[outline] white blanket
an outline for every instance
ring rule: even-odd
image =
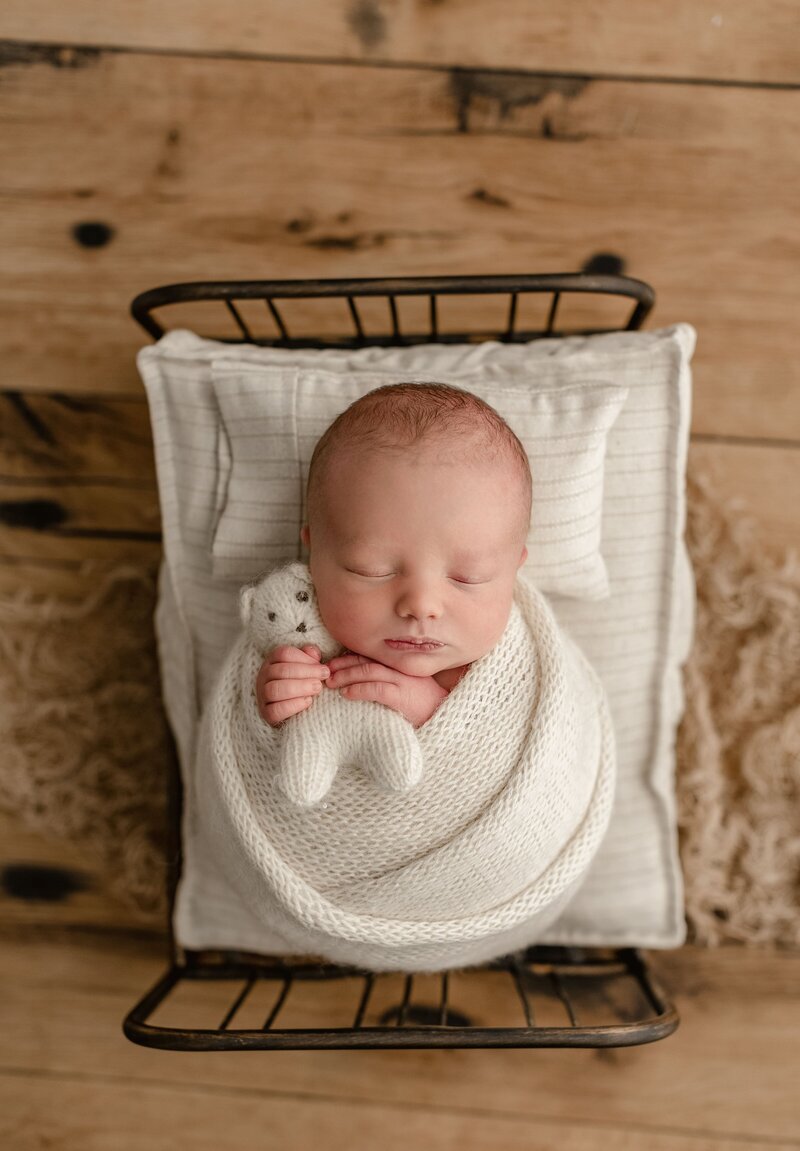
[[[431,971],[480,963],[531,943],[559,915],[582,882],[609,823],[615,780],[614,739],[605,695],[593,668],[558,626],[545,598],[520,576],[507,628],[494,650],[475,662],[425,725],[415,730],[402,716],[383,705],[345,700],[326,688],[309,709],[273,729],[259,717],[253,688],[264,650],[276,641],[268,626],[269,607],[295,600],[295,619],[277,618],[278,642],[318,643],[325,658],[338,649],[320,623],[307,567],[295,563],[242,594],[243,630],[222,667],[202,722],[197,761],[198,811],[221,869],[256,918],[280,932],[298,954],[311,954],[373,970]],[[275,575],[309,592],[276,589]],[[320,745],[326,747],[323,770],[318,770]],[[296,750],[307,749],[307,773]]]

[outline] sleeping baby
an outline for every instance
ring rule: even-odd
[[[615,773],[613,729],[602,686],[590,663],[560,628],[546,598],[521,573],[531,509],[531,476],[526,453],[498,413],[470,393],[436,383],[382,386],[355,402],[333,422],[316,446],[309,476],[308,521],[301,530],[311,558],[272,571],[241,592],[242,630],[223,665],[201,727],[196,768],[197,805],[220,866],[256,921],[280,933],[285,949],[378,970],[436,970],[484,961],[534,941],[559,915],[584,878],[609,822]],[[297,631],[308,634],[306,647],[292,645]]]
[[[443,384],[410,383],[380,387],[354,402],[325,430],[312,455],[308,483],[308,521],[301,529],[323,624],[347,652],[323,664],[318,646],[279,646],[270,652],[259,670],[256,691],[260,716],[273,727],[309,707],[322,690],[338,690],[344,699],[378,702],[401,713],[417,729],[427,722],[475,660],[491,651],[503,635],[511,613],[517,571],[526,560],[532,485],[527,453],[513,431],[492,407],[471,393]]]

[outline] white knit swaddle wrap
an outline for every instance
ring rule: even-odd
[[[284,937],[290,949],[373,970],[431,971],[480,963],[531,943],[557,917],[582,881],[609,823],[615,780],[614,740],[607,702],[599,679],[580,651],[561,630],[542,595],[518,575],[509,622],[496,648],[474,663],[427,723],[413,733],[422,751],[422,778],[405,793],[381,787],[358,763],[342,763],[323,802],[309,809],[292,804],[278,784],[278,764],[282,734],[259,718],[253,692],[260,656],[237,640],[220,674],[202,723],[197,760],[198,812],[206,823],[220,867],[256,917]],[[354,724],[359,710],[383,705],[342,700],[341,715]]]

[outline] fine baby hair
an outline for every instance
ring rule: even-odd
[[[532,501],[532,479],[528,455],[518,437],[495,408],[475,394],[442,382],[402,382],[378,387],[356,400],[337,416],[317,442],[310,462],[307,486],[307,514],[310,521],[318,510],[329,466],[337,452],[362,448],[402,451],[414,446],[431,443],[464,453],[464,445],[469,443],[472,456],[479,464],[504,456],[512,463],[517,478],[520,530],[523,541],[529,529]]]

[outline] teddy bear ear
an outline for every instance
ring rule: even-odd
[[[310,569],[308,565],[300,561],[294,561],[286,566],[286,572],[294,578],[300,580],[311,588],[313,587],[313,582],[311,576]]]
[[[284,570],[297,579],[305,580],[306,584],[311,584],[311,570],[309,566],[296,559],[286,566]]]
[[[239,599],[239,611],[242,624],[248,624],[251,618],[253,601],[256,593],[256,586],[247,586],[241,589]]]

